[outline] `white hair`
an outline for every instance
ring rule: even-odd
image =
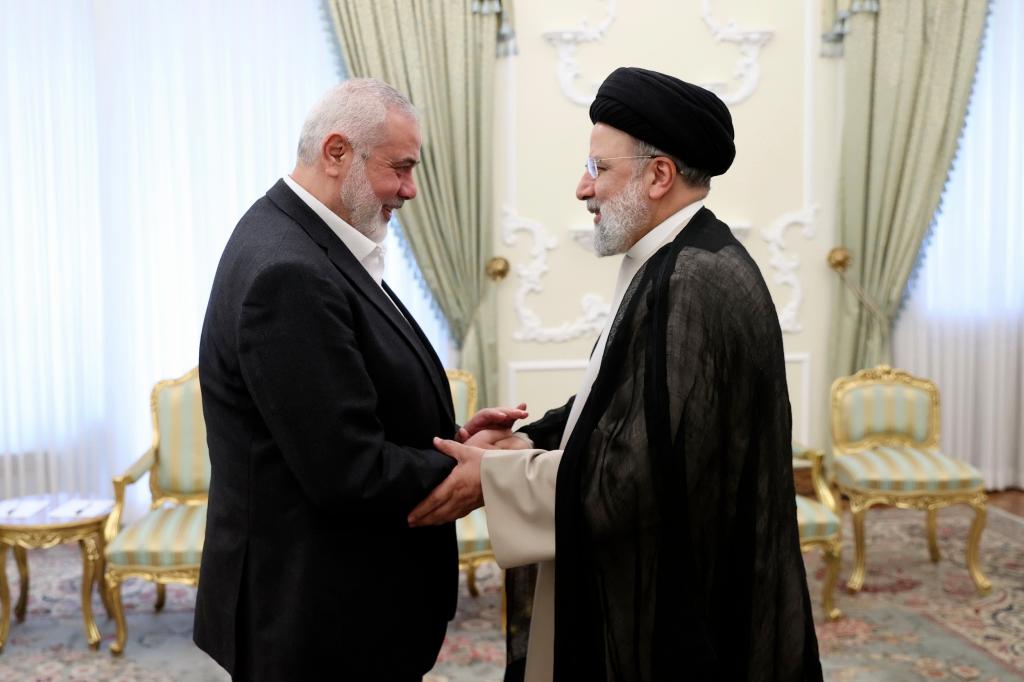
[[[635,138],[635,154],[639,156],[663,156],[668,158],[675,166],[684,183],[694,189],[710,189],[712,175],[707,171],[690,167],[675,155],[669,154],[644,141]],[[639,167],[635,170],[634,175],[642,172],[643,168]]]
[[[383,134],[383,124],[389,111],[396,111],[418,121],[417,112],[407,97],[391,86],[379,80],[370,78],[349,79],[332,88],[313,106],[302,128],[297,150],[298,161],[306,165],[314,165],[319,157],[323,140],[332,133],[339,133],[345,136],[353,147],[365,158],[371,148],[380,142]]]

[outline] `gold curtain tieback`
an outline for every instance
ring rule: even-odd
[[[880,307],[863,289],[860,285],[847,276],[846,271],[852,260],[852,256],[847,248],[843,246],[832,247],[826,256],[829,267],[835,271],[843,282],[855,295],[858,299],[878,320],[884,327],[890,324],[888,316],[883,313]]]

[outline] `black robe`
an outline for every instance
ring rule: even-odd
[[[562,456],[556,487],[555,681],[766,680],[820,680],[822,676],[798,534],[792,474],[791,424],[782,339],[776,311],[759,269],[725,224],[705,208],[700,210],[676,238],[651,257],[629,285],[612,325],[600,371]],[[533,584],[532,570],[515,569],[509,573],[509,680],[522,678]],[[523,429],[539,448],[557,449],[573,400]]]

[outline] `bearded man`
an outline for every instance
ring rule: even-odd
[[[797,528],[791,462],[791,422],[781,333],[775,309],[759,269],[728,227],[703,205],[713,176],[726,172],[735,156],[731,115],[713,93],[662,73],[621,67],[604,80],[591,107],[590,155],[575,194],[594,215],[597,255],[623,254],[609,323],[600,335],[576,397],[515,434],[496,430],[461,434],[467,445],[446,441],[438,446],[460,462],[449,478],[410,514],[413,526],[445,521],[484,501],[492,546],[501,567],[539,564],[535,586],[509,571],[509,665],[505,680],[547,681],[820,680],[822,676]]]
[[[392,213],[417,195],[412,173],[420,158],[420,132],[415,110],[404,96],[382,81],[356,78],[329,91],[311,111],[301,131],[296,166],[246,212],[227,243],[215,277],[200,341],[199,373],[212,469],[206,532],[195,615],[194,641],[238,680],[418,680],[433,666],[457,600],[457,550],[453,524],[411,530],[405,522],[408,511],[449,473],[454,462],[431,447],[433,435],[456,435],[451,396],[444,370],[419,326],[382,278],[384,263],[381,245]],[[522,411],[482,410],[471,424],[510,424]]]

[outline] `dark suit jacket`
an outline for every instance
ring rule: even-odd
[[[405,515],[452,470],[454,461],[432,449],[432,436],[452,437],[455,430],[450,392],[440,361],[407,311],[386,296],[333,231],[281,180],[243,216],[227,244],[216,274],[202,332],[199,373],[212,469],[206,534],[196,606],[194,641],[237,678],[265,680],[329,679],[376,680],[416,677],[432,667],[455,607],[458,576],[454,525],[409,530]]]

